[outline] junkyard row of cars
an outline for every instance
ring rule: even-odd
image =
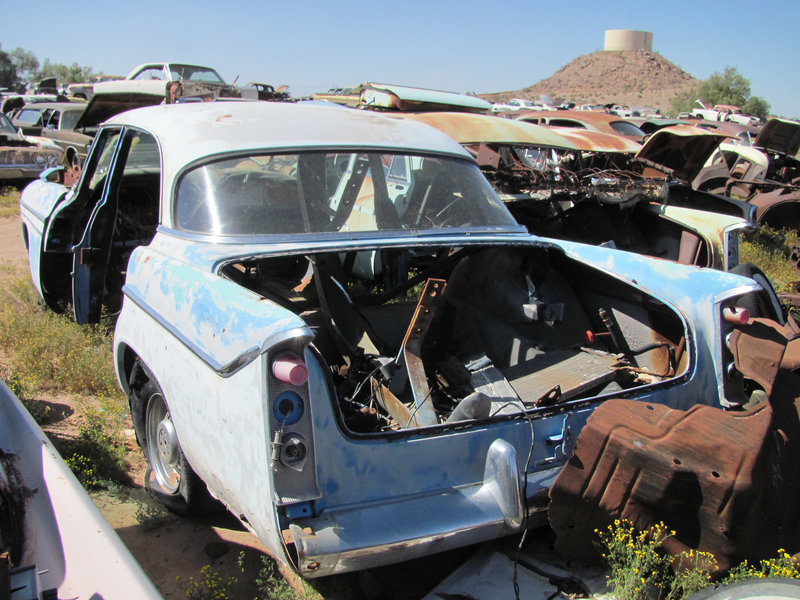
[[[738,235],[772,210],[694,184],[728,135],[682,124],[655,131],[644,146],[612,131],[551,121],[545,125],[487,115],[488,104],[472,96],[365,83],[361,110],[317,102],[173,102],[122,112],[100,121],[72,187],[41,178],[26,186],[19,203],[33,284],[51,309],[72,311],[79,324],[115,317],[114,358],[120,383],[128,395],[136,436],[148,461],[147,487],[172,511],[197,514],[222,503],[254,532],[271,553],[309,578],[399,561],[502,536],[544,522],[553,481],[572,455],[579,434],[595,410],[613,397],[684,410],[699,404],[737,412],[763,399],[757,384],[738,373],[726,340],[752,316],[785,321],[775,294],[763,273],[738,261]],[[763,173],[736,182],[759,190],[779,176],[793,181],[799,135],[758,146],[767,124],[754,146],[769,158]],[[799,124],[776,120],[772,128],[800,131]],[[104,96],[98,84],[86,112]],[[170,83],[160,82],[159,93],[169,101]],[[579,118],[562,110],[551,119]]]

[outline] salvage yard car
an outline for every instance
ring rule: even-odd
[[[63,153],[61,149],[51,141],[42,137],[22,135],[13,125],[5,114],[0,113],[0,184],[12,183],[34,179],[40,176],[42,172],[58,165],[62,158]]]
[[[532,236],[514,221],[468,152],[438,130],[396,116],[314,104],[260,103],[203,103],[142,108],[112,117],[100,128],[78,183],[72,189],[38,180],[23,190],[21,208],[33,282],[51,308],[71,306],[79,323],[117,313],[113,353],[120,383],[129,396],[136,436],[149,463],[148,486],[169,508],[182,513],[201,512],[214,496],[255,533],[271,553],[309,578],[408,559],[518,532],[546,511],[548,487],[573,450],[575,438],[594,409],[608,397],[628,397],[684,409],[697,403],[737,407],[749,401],[749,390],[732,368],[723,340],[747,314],[737,306],[760,298],[763,290],[751,279],[599,247]]]
[[[22,129],[24,134],[38,135],[50,139],[64,150],[63,165],[71,169],[79,169],[86,155],[92,137],[75,129],[87,105],[86,103],[68,102],[57,102],[55,103],[30,103],[12,113],[12,122],[14,126]]]
[[[129,94],[152,95],[165,99],[167,103],[173,103],[179,99],[208,100],[219,98],[241,97],[241,91],[233,84],[227,84],[214,69],[204,66],[176,63],[147,63],[135,67],[124,80],[115,80],[96,83],[93,89],[94,94]]]
[[[569,127],[543,127],[517,120],[501,119],[492,116],[442,112],[430,112],[406,116],[437,128],[462,144],[476,159],[482,170],[518,222],[540,235],[609,246],[694,265],[729,270],[738,267],[738,245],[740,231],[755,227],[755,210],[744,202],[688,188],[688,184],[723,138],[701,130],[673,128],[657,134],[644,147],[620,135]],[[642,158],[652,173],[643,175]]]

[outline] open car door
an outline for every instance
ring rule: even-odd
[[[159,157],[154,139],[146,133],[132,129],[126,129],[113,146],[109,144],[100,160],[94,173],[89,174],[97,199],[85,207],[89,217],[80,239],[73,247],[72,301],[75,320],[80,324],[99,322],[104,303],[114,310],[116,306],[114,298],[119,298],[123,281],[108,281],[112,273],[124,272],[125,263],[136,240],[117,240],[117,221],[121,201],[129,205],[139,202],[148,209],[158,205]],[[139,181],[143,176],[156,183],[144,199],[136,196],[142,192],[142,185],[131,185],[132,180]],[[123,248],[113,247],[117,241],[127,247]],[[109,270],[110,261],[115,263],[115,269]]]

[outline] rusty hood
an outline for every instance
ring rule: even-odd
[[[664,172],[672,178],[687,183],[693,181],[710,157],[727,136],[710,132],[690,125],[679,125],[659,130],[650,137],[636,155],[636,160]]]
[[[626,137],[619,135],[576,128],[564,127],[552,127],[550,131],[555,131],[566,138],[576,146],[578,150],[585,152],[615,153],[632,154],[636,153],[642,148],[642,145]]]
[[[781,119],[771,119],[764,126],[756,138],[753,144],[756,147],[788,156],[792,156],[800,160],[800,123]]]
[[[496,116],[446,112],[405,114],[405,117],[419,121],[438,129],[463,145],[483,143],[510,145],[555,147],[573,149],[578,149],[569,139],[552,129],[520,121],[506,119]]]
[[[143,107],[157,105],[163,102],[166,97],[153,94],[130,92],[123,93],[95,93],[75,126],[76,130],[98,127],[101,123],[112,117],[125,111]]]

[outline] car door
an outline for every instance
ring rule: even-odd
[[[62,312],[67,304],[71,303],[71,286],[72,246],[79,238],[93,205],[101,198],[103,185],[120,132],[118,128],[109,128],[98,134],[84,177],[70,189],[63,185],[39,179],[28,185],[20,198],[20,210],[23,217],[24,232],[28,246],[31,275],[35,286],[49,307],[58,312]]]
[[[102,190],[96,202],[92,202],[91,211],[80,239],[73,247],[72,297],[75,320],[79,323],[94,323],[99,321],[105,295],[109,293],[120,293],[121,282],[108,287],[109,262],[112,256],[112,245],[117,241],[125,244],[128,240],[116,240],[117,218],[121,200],[127,204],[131,202],[129,195],[139,193],[145,188],[139,181],[139,187],[132,187],[128,182],[152,175],[156,184],[150,187],[146,204],[152,209],[158,202],[159,164],[157,147],[151,135],[135,129],[126,129],[120,134],[113,148],[109,146],[97,165],[102,167],[97,169],[91,179],[102,179]]]

